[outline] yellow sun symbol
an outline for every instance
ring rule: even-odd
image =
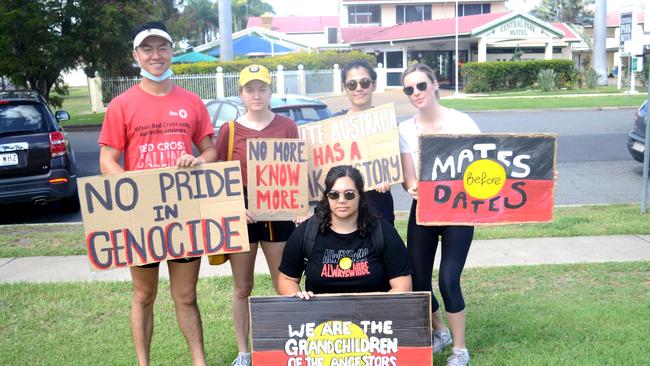
[[[343,257],[339,262],[339,267],[344,270],[347,270],[351,268],[352,266],[352,262],[351,258],[347,257]]]

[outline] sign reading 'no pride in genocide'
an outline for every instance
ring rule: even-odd
[[[308,215],[309,205],[308,182],[307,171],[308,167],[306,141],[293,139],[247,139],[247,170],[248,208],[255,216],[257,220],[266,221],[291,220],[297,217]]]
[[[319,295],[309,300],[285,297],[251,297],[250,302],[253,364],[268,366],[314,366],[373,365],[392,366],[400,365],[419,366],[432,365],[432,353],[430,316],[431,312],[431,295],[428,291],[396,294],[380,293],[367,294]]]
[[[343,165],[352,165],[360,171],[364,179],[366,191],[381,183],[388,182],[392,184],[403,182],[399,146],[399,137],[394,106],[390,103],[366,111],[344,115],[318,122],[311,123],[299,126],[300,136],[309,142],[309,187],[310,201],[319,200],[324,190],[324,181],[329,170],[332,166]]]
[[[78,185],[89,259],[93,271],[146,264],[165,260],[214,254],[241,252],[249,250],[241,173],[239,161],[219,163],[206,164],[190,169],[165,169],[134,171],[108,176],[97,176],[79,179]]]
[[[420,150],[417,217],[418,224],[425,225],[452,224],[481,224],[535,222],[547,222],[552,220],[554,201],[554,176],[556,160],[556,136],[551,134],[489,134],[467,135],[431,135],[419,136]]]

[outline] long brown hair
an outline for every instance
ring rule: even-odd
[[[404,86],[404,80],[406,76],[414,72],[418,71],[424,73],[431,82],[437,82],[434,71],[428,65],[421,63],[414,63],[409,66],[406,69],[403,73],[401,79],[402,86]],[[440,99],[439,90],[440,89],[436,89],[435,92],[436,99],[438,100]]]

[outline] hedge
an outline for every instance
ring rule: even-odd
[[[342,67],[349,62],[356,60],[363,59],[367,60],[372,65],[376,65],[376,58],[372,55],[368,55],[357,51],[340,53],[332,51],[317,53],[310,53],[304,52],[288,54],[279,56],[250,59],[242,59],[225,62],[201,62],[190,64],[175,64],[171,66],[175,74],[215,74],[217,66],[221,66],[225,72],[238,72],[246,66],[252,64],[258,64],[263,65],[271,71],[276,70],[278,65],[282,65],[285,70],[298,70],[298,65],[302,64],[306,70],[318,70],[331,69],[335,63]]]
[[[531,60],[525,61],[477,62],[470,62],[463,65],[462,70],[465,84],[464,91],[470,93],[512,89],[533,86],[537,80],[537,76],[540,71],[544,69],[550,69],[555,71],[558,75],[559,86],[562,87],[575,83],[577,76],[574,61],[570,60]]]

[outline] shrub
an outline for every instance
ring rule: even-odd
[[[537,85],[541,91],[546,92],[556,89],[557,85],[557,80],[558,74],[554,70],[550,69],[544,69],[539,72],[537,78]]]
[[[365,59],[372,65],[376,65],[376,59],[374,55],[368,55],[357,51],[351,52],[344,52],[326,51],[328,52],[314,53],[301,52],[271,57],[248,59],[241,59],[225,62],[202,62],[190,64],[176,64],[171,66],[175,74],[211,74],[216,73],[216,67],[221,66],[224,72],[238,72],[246,66],[252,64],[259,64],[265,66],[271,71],[276,70],[278,65],[282,65],[285,70],[294,70],[298,69],[298,65],[302,64],[306,70],[316,70],[331,69],[335,63],[342,67],[349,62],[360,59]]]
[[[584,74],[584,78],[586,87],[590,89],[594,89],[598,86],[600,77],[600,74],[592,68],[589,68]]]
[[[537,81],[537,77],[539,72],[544,69],[552,69],[557,75],[557,82],[560,87],[564,87],[568,83],[574,82],[575,72],[574,62],[570,60],[533,60],[529,61],[519,61],[485,62],[480,63],[476,62],[465,63],[462,70],[465,81],[465,91],[469,93],[513,89],[533,86]]]

